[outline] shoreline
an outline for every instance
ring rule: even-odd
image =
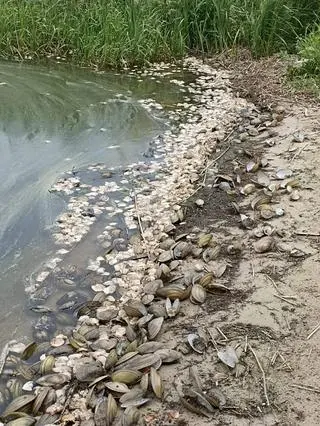
[[[266,380],[265,366],[261,358],[270,352],[270,346],[287,338],[291,333],[277,326],[271,315],[264,321],[260,312],[255,281],[260,273],[276,279],[269,270],[270,263],[289,262],[292,257],[299,260],[298,252],[284,246],[281,231],[282,216],[290,211],[283,198],[292,198],[291,177],[279,180],[264,153],[273,145],[285,114],[283,107],[271,112],[261,111],[253,105],[233,95],[227,73],[190,59],[192,67],[199,72],[199,105],[188,123],[182,126],[179,135],[167,135],[162,142],[166,154],[164,166],[157,163],[127,170],[124,177],[130,182],[140,178],[140,185],[130,194],[131,202],[125,214],[126,227],[139,232],[129,238],[129,245],[99,256],[92,264],[91,273],[107,264],[112,266],[114,276],[106,281],[93,283],[94,299],[84,307],[72,337],[57,335],[51,342],[51,349],[40,356],[39,372],[27,382],[24,392],[29,396],[17,410],[33,408],[33,417],[25,420],[34,425],[34,415],[42,415],[36,424],[115,425],[143,425],[194,424],[204,426],[213,421],[239,422],[242,426],[266,418],[270,425],[277,424],[278,402],[274,383]],[[37,348],[28,347],[23,354],[36,362]],[[253,308],[243,302],[252,298]],[[156,178],[149,179],[150,167]]]

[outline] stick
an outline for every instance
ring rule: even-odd
[[[227,153],[231,146],[230,144],[220,155],[213,160],[205,167],[201,173],[201,174],[204,173],[215,163]],[[230,135],[235,131],[233,130],[227,137],[225,140],[227,140]]]
[[[291,162],[298,156],[300,155],[305,148],[309,145],[311,144],[309,142],[307,143],[301,148],[300,149],[296,154],[295,152],[295,154],[290,161]]]
[[[285,297],[275,294],[274,293],[274,297],[276,297],[294,306],[299,306],[297,303],[287,300]]]
[[[304,236],[309,236],[320,237],[320,233],[316,233],[302,232],[295,232],[295,235]]]
[[[228,341],[228,338],[226,336],[218,326],[216,326],[217,331],[218,331],[225,340]]]
[[[265,274],[264,274],[270,281],[273,285],[277,292],[281,295],[282,295],[282,293],[278,288],[277,284],[275,282],[269,275]]]
[[[307,337],[307,341],[308,340],[320,329],[320,322]]]
[[[300,389],[310,391],[314,391],[312,392],[319,393],[320,395],[320,389],[316,388],[312,386],[307,385],[291,384],[293,385],[288,385],[291,387]]]
[[[145,244],[147,253],[148,255],[149,260],[150,258],[150,254],[148,250],[148,245],[144,235],[143,226],[142,228],[141,218],[138,210],[137,201],[137,197],[135,193],[134,196],[134,200],[135,208],[137,216],[138,222],[139,227],[141,236]]]
[[[263,385],[264,393],[267,405],[268,406],[270,406],[270,402],[268,397],[266,381],[265,373],[263,368],[256,354],[251,345],[252,344],[248,344],[248,346],[250,350],[254,356],[258,366],[262,374]]]

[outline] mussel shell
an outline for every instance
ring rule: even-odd
[[[60,416],[56,414],[52,415],[48,414],[43,414],[37,421],[36,426],[44,426],[52,424],[55,424],[59,417]]]
[[[193,285],[191,290],[190,301],[195,304],[202,304],[205,302],[206,298],[206,292],[203,286],[199,285],[200,284],[197,284]]]
[[[115,365],[118,366],[126,362],[134,357],[138,354],[138,351],[131,351],[133,352],[128,352],[121,357],[116,363]]]
[[[181,354],[177,351],[172,349],[160,349],[155,352],[155,354],[159,356],[161,359],[163,363],[172,363],[177,361],[181,358]]]
[[[141,317],[147,314],[147,310],[146,308],[141,302],[132,300],[123,306],[123,308],[128,316],[131,317]]]
[[[141,379],[142,375],[143,374],[138,371],[127,369],[123,369],[114,372],[111,377],[112,382],[118,382],[126,384],[132,384],[136,383]]]
[[[183,259],[189,255],[192,249],[191,245],[189,243],[185,242],[182,241],[177,244],[173,250],[174,258],[177,259]]]
[[[28,345],[27,345],[21,355],[21,359],[23,360],[27,360],[32,357],[32,356],[35,352],[37,350],[37,346],[38,346],[36,342],[33,342]]]
[[[35,382],[41,386],[51,386],[55,388],[56,387],[60,387],[69,381],[69,377],[63,374],[59,373],[55,374],[54,372],[53,374],[49,374],[39,378],[39,379]]]
[[[129,392],[130,390],[126,384],[119,382],[107,382],[105,385],[107,389],[108,389],[113,392],[120,394]]]
[[[138,346],[137,350],[140,354],[144,354],[153,353],[161,349],[163,349],[163,343],[154,341],[149,341],[151,342],[146,342]]]
[[[157,259],[159,263],[165,263],[171,261],[173,258],[173,253],[169,250],[167,251],[165,251],[160,254]]]
[[[203,288],[207,288],[210,283],[212,282],[213,278],[213,273],[209,272],[209,273],[204,274],[199,281],[199,285],[203,287]]]
[[[17,412],[28,412],[30,409],[32,404],[36,397],[36,395],[23,395],[16,398],[10,403],[2,414],[2,417],[7,417],[10,413]]]
[[[159,333],[161,329],[164,319],[163,317],[157,317],[159,318],[155,318],[148,323],[148,334],[150,339],[153,340]]]
[[[51,388],[47,387],[43,387],[39,392],[34,402],[32,411],[33,415],[38,415],[41,409],[41,407],[49,392]]]
[[[123,369],[128,370],[132,370],[136,371],[138,370],[142,370],[149,367],[153,365],[159,361],[159,356],[155,354],[146,354],[144,355],[137,355],[133,358],[122,364],[116,367],[117,370]]]
[[[176,299],[183,300],[187,299],[189,297],[191,289],[192,288],[188,287],[184,289],[176,285],[173,285],[169,286],[163,287],[159,289],[158,290],[156,294],[160,297],[168,298],[173,301]]]
[[[198,240],[198,245],[201,249],[202,248],[206,246],[211,242],[212,238],[212,234],[201,234]]]
[[[7,388],[8,388],[13,399],[19,397],[17,396],[21,396],[23,394],[22,383],[19,379],[15,378],[11,379],[7,382]]]
[[[52,355],[48,355],[42,362],[41,360],[40,369],[40,374],[43,375],[49,374],[53,370],[55,363],[55,357]]]
[[[163,386],[161,378],[159,374],[155,369],[151,367],[150,372],[150,380],[152,388],[156,396],[160,399],[162,398],[163,392]]]
[[[7,423],[5,424],[12,426],[30,426],[35,424],[36,423],[36,419],[30,416],[26,416],[10,421]]]
[[[106,360],[105,365],[105,370],[108,370],[112,368],[117,362],[118,361],[118,357],[116,349],[112,349],[109,354]]]

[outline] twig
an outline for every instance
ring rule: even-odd
[[[308,340],[320,329],[320,322],[307,337],[307,341]]]
[[[255,271],[253,262],[251,262],[252,276],[253,280],[255,277]]]
[[[258,366],[262,374],[263,385],[264,393],[267,405],[268,406],[270,406],[270,403],[267,390],[266,378],[264,370],[256,354],[251,345],[252,344],[248,344],[248,346],[254,356]]]
[[[309,142],[307,143],[302,147],[300,149],[298,152],[296,152],[290,161],[291,162],[298,156],[300,155],[305,148],[309,145],[311,144]]]
[[[288,385],[291,387],[313,392],[318,393],[320,394],[320,389],[318,388],[316,388],[312,386],[307,385],[291,384],[292,385]]]
[[[215,339],[214,338],[213,334],[211,329],[207,328],[207,330],[209,334],[211,339],[216,351],[218,352],[219,350]]]
[[[320,237],[320,233],[303,232],[302,232],[295,232],[295,235],[303,236],[307,236]]]
[[[137,218],[141,236],[145,244],[146,249],[148,256],[149,260],[150,258],[150,254],[148,249],[148,245],[144,235],[143,226],[142,228],[141,218],[138,209],[137,201],[137,197],[135,193],[134,195],[134,201]]]
[[[229,340],[226,336],[218,326],[216,326],[217,331],[220,333],[223,338],[227,341]]]
[[[282,293],[279,289],[276,283],[275,282],[269,275],[265,274],[264,274],[267,279],[269,279],[272,284],[277,292],[281,295],[282,295]]]
[[[276,297],[294,306],[299,306],[298,304],[289,300],[288,301],[286,297],[275,294],[274,293],[274,297]]]
[[[227,153],[231,146],[230,144],[220,155],[213,160],[202,170],[201,174],[204,173],[215,163]],[[231,136],[231,134],[235,131],[233,130],[226,139]]]

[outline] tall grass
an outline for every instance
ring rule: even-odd
[[[297,38],[314,25],[320,12],[320,1],[310,0],[0,0],[0,56],[25,58],[29,56],[42,58],[50,55],[65,56],[76,62],[88,64],[93,63],[105,66],[117,66],[123,64],[138,64],[148,61],[166,60],[180,57],[188,53],[208,53],[236,46],[243,46],[250,49],[255,56],[268,55],[281,50],[294,50]]]

